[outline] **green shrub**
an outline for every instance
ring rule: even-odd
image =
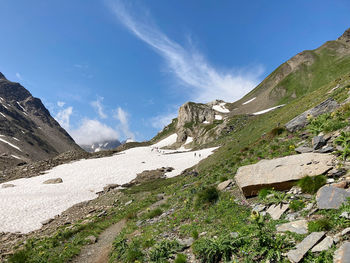
[[[196,206],[205,205],[209,205],[214,203],[218,200],[219,196],[219,192],[215,187],[211,186],[206,188],[205,188],[197,194],[196,205]]]
[[[228,178],[227,176],[221,176],[220,178],[220,182],[223,182],[229,179]]]
[[[113,243],[114,251],[116,255],[116,259],[117,259],[123,262],[134,262],[138,260],[143,262],[144,256],[144,255],[141,248],[141,242],[138,240],[132,240],[134,241],[128,243],[127,239],[126,239],[122,237],[118,237]]]
[[[305,207],[305,205],[303,201],[299,200],[294,200],[290,202],[289,207],[293,212],[298,211],[299,211]]]
[[[198,240],[199,235],[198,231],[196,229],[192,231],[191,234],[192,238],[196,240],[197,238]]]
[[[340,145],[343,149],[337,152],[341,153],[340,154],[343,160],[345,161],[350,154],[350,132],[341,132],[341,135],[335,139],[337,140],[333,141],[338,145]]]
[[[9,262],[12,263],[24,263],[28,262],[28,255],[25,250],[20,250],[15,253],[9,258]]]
[[[301,189],[303,192],[307,193],[312,194],[316,193],[318,189],[325,185],[327,180],[325,176],[323,175],[320,175],[316,176],[312,176],[314,177],[307,176],[299,180],[297,184]]]
[[[269,189],[263,188],[265,189],[261,189],[258,194],[258,198],[261,200],[264,200],[269,193]]]
[[[182,254],[177,254],[177,256],[174,262],[175,263],[185,263],[187,262],[187,258],[186,255]]]
[[[244,245],[243,239],[239,238],[234,240],[231,236],[221,236],[217,238],[205,238],[197,240],[192,246],[194,254],[201,259],[201,262],[208,263],[215,263],[229,261],[233,253],[237,252],[240,247]]]
[[[183,248],[177,241],[173,240],[162,240],[162,241],[158,243],[151,249],[149,254],[149,258],[151,262],[163,262],[169,258],[169,257],[174,255]]]
[[[160,216],[163,212],[164,211],[160,208],[155,208],[157,209],[152,210],[147,214],[147,218],[151,219],[155,217]]]
[[[270,131],[268,135],[270,136],[268,137],[275,137],[280,135],[287,130],[283,127],[277,127],[275,128],[274,128]]]
[[[332,229],[332,225],[331,221],[327,218],[323,218],[318,220],[312,221],[311,220],[308,224],[308,228],[309,232],[310,232],[328,231]]]

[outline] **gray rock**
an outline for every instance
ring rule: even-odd
[[[294,150],[298,153],[308,153],[313,152],[313,149],[310,147],[304,146],[300,146],[298,147]]]
[[[309,153],[305,153],[303,154],[298,154],[270,160],[262,160],[255,164],[240,167],[237,172],[235,179],[238,186],[241,189],[245,196],[250,196],[257,195],[260,189],[270,187],[279,190],[286,190],[291,188],[294,184],[294,182],[306,176],[314,176],[326,173],[328,170],[332,169],[332,167],[335,157],[329,154]]]
[[[266,206],[261,204],[257,204],[259,205],[255,205],[252,209],[252,211],[260,213],[262,211],[266,208]]]
[[[299,234],[307,234],[308,232],[308,224],[307,220],[297,220],[299,221],[295,221],[283,224],[277,226],[276,229],[279,232],[284,232],[288,231],[293,232]]]
[[[321,187],[318,191],[316,195],[317,207],[320,209],[338,209],[342,204],[346,202],[348,197],[350,197],[350,192],[346,190],[329,185],[328,185]]]
[[[333,262],[336,263],[350,263],[350,242],[346,242],[337,250],[336,250],[334,255]]]
[[[279,204],[275,205],[271,205],[266,212],[271,216],[273,220],[278,220],[282,215],[289,207],[289,205],[287,204]]]
[[[324,113],[334,111],[332,110],[336,109],[339,105],[334,99],[330,98],[321,103],[315,107],[306,111],[293,119],[286,124],[286,127],[288,131],[293,132],[302,128],[306,126],[309,122],[308,116],[316,117]]]
[[[40,223],[43,225],[46,225],[50,223],[55,219],[51,218],[46,220]]]
[[[340,216],[340,217],[348,219],[350,219],[350,215],[349,212],[343,212]]]
[[[51,178],[53,179],[49,179],[43,182],[43,184],[56,184],[63,183],[63,180],[60,178]]]
[[[127,202],[126,201],[125,206],[129,205],[134,201],[132,200],[131,200]]]
[[[93,244],[97,242],[97,238],[95,236],[91,235],[86,238],[84,239],[86,240],[91,244]]]
[[[312,140],[313,149],[316,150],[317,150],[324,146],[325,144],[326,146],[326,142],[323,136],[314,136]]]
[[[227,180],[218,184],[217,189],[221,191],[225,189],[230,186],[233,182],[233,181],[234,180],[231,179]]]
[[[327,147],[324,147],[315,151],[317,153],[330,153],[334,151],[334,148],[330,146],[325,146]]]
[[[13,184],[2,184],[2,188],[11,188],[16,186]]]
[[[332,247],[332,246],[334,243],[334,241],[332,237],[328,236],[326,236],[321,242],[314,247],[312,248],[311,252],[319,252],[327,250]]]
[[[302,242],[298,244],[294,250],[290,250],[287,254],[288,259],[293,263],[297,263],[302,260],[302,259],[307,252],[318,242],[324,237],[325,233],[326,232],[313,232],[305,238]]]
[[[192,243],[193,245],[194,239],[190,237],[191,238],[182,239],[178,239],[179,244],[183,246],[184,248],[188,248],[191,247]]]

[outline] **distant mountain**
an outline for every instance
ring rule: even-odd
[[[58,123],[50,114],[42,103],[40,99],[33,97],[30,92],[18,83],[12,82],[6,79],[4,75],[0,72],[0,171],[8,167],[22,163],[41,160],[53,157],[61,153],[72,150],[82,150],[70,136]]]
[[[81,146],[85,151],[93,153],[94,152],[99,152],[99,151],[115,149],[117,147],[122,144],[119,140],[106,140],[106,141],[94,143],[90,145],[81,145]]]

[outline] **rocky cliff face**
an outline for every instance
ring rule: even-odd
[[[31,93],[18,83],[12,82],[6,79],[4,75],[0,72],[0,171],[11,166],[21,164],[53,157],[61,153],[72,150],[81,150],[80,148],[69,135],[56,121],[42,103],[40,99],[32,97]]]
[[[350,41],[350,28],[346,30],[342,36],[338,38],[338,40],[347,42],[348,44]]]
[[[217,100],[213,102],[205,104],[196,103],[192,102],[188,102],[181,106],[179,110],[176,127],[175,130],[178,136],[177,139],[177,146],[183,145],[190,136],[197,144],[201,144],[209,142],[215,139],[221,132],[224,127],[226,127],[226,117],[229,113],[229,110],[225,108],[225,102]]]

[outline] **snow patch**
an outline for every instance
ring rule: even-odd
[[[14,158],[17,159],[21,160],[23,159],[15,155],[10,155]]]
[[[5,114],[4,114],[0,112],[1,115],[5,118],[6,118]]]
[[[255,100],[257,98],[255,97],[241,104],[244,105],[245,105]]]
[[[20,148],[5,140],[1,138],[0,137],[0,141],[5,143],[14,148],[20,151],[22,151]]]
[[[177,141],[177,134],[173,134],[155,144],[153,144],[153,147],[157,147],[160,148],[172,145],[173,144]]]
[[[253,115],[258,115],[263,114],[278,108],[285,106],[285,104],[281,104],[283,105],[280,105],[267,109],[257,112],[253,113]]]
[[[17,102],[17,103],[24,113],[26,111],[18,101]]]
[[[137,174],[145,170],[153,170],[163,167],[172,167],[175,169],[165,175],[171,177],[181,174],[181,172],[195,165],[200,161],[212,154],[216,148],[212,148],[200,150],[193,152],[183,152],[179,153],[174,150],[169,150],[155,151],[153,146],[133,148],[109,157],[83,160],[57,166],[45,174],[30,178],[25,178],[7,182],[17,185],[13,188],[0,188],[0,232],[14,232],[18,231],[25,233],[41,228],[42,224],[40,223],[61,213],[70,207],[81,202],[94,199],[98,196],[96,193],[102,190],[105,185],[112,184],[124,184],[129,182],[135,178]],[[63,179],[63,183],[50,185],[42,183],[46,180],[59,177]],[[167,144],[173,142],[177,137],[173,135],[165,141],[163,140],[161,145]]]
[[[205,120],[204,122],[203,120],[203,124],[209,124],[210,122]]]
[[[219,115],[215,115],[215,120],[222,120],[223,118],[223,116]]]
[[[17,141],[21,141],[15,137],[11,137],[15,140]]]
[[[225,106],[226,103],[219,103],[221,104],[212,106],[212,109],[219,112],[224,113],[228,113],[230,112]]]

